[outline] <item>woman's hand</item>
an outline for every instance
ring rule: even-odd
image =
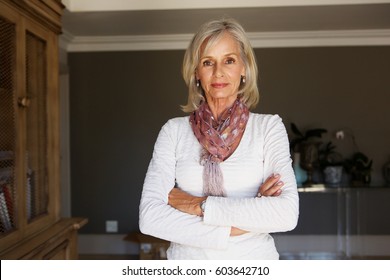
[[[202,216],[202,211],[200,207],[200,203],[208,197],[199,197],[191,195],[177,188],[173,188],[170,192],[168,196],[168,204],[174,208],[185,213],[187,213],[193,215]]]
[[[249,232],[244,230],[243,230],[239,228],[233,227],[231,227],[230,236],[238,236],[244,234]]]
[[[280,176],[279,174],[274,174],[269,177],[266,180],[259,188],[258,192],[257,197],[266,196],[279,196],[282,192],[281,188],[282,188],[284,184],[281,180],[279,182]]]

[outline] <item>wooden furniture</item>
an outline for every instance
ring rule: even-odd
[[[77,258],[77,230],[87,222],[85,218],[61,219],[59,214],[60,192],[59,162],[60,158],[59,139],[59,108],[58,81],[59,77],[58,54],[58,36],[61,31],[61,15],[64,7],[59,0],[0,0],[0,259],[8,259]]]
[[[140,232],[132,232],[125,236],[124,240],[132,242],[139,244],[139,253],[140,251],[139,258],[141,260],[162,260],[167,259],[167,251],[171,243],[168,241],[151,236],[143,234]]]

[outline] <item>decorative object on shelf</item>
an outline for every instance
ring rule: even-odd
[[[371,181],[371,174],[373,161],[369,159],[366,155],[361,152],[357,152],[353,154],[351,158],[346,160],[345,162],[345,166],[348,173],[351,174],[352,184],[354,186],[356,186],[369,185]]]
[[[306,172],[301,166],[301,162],[300,158],[301,154],[299,153],[294,153],[293,160],[293,168],[295,175],[298,187],[301,187],[306,180],[307,180],[307,176]]]
[[[331,186],[337,186],[341,184],[344,166],[344,160],[341,154],[336,151],[336,146],[332,142],[328,142],[324,147],[320,149],[319,153],[320,167],[323,173],[324,179],[324,183]]]
[[[303,134],[294,123],[291,123],[291,129],[295,137],[290,140],[290,150],[294,153],[300,153],[300,164],[303,169],[307,171],[307,178],[303,185],[310,186],[314,184],[312,175],[314,171],[319,165],[318,149],[321,142],[316,139],[323,137],[322,134],[327,132],[327,130],[322,128],[314,129],[309,129]]]
[[[343,172],[343,166],[328,166],[323,169],[324,179],[324,183],[331,186],[338,186],[341,184]]]
[[[390,186],[390,161],[386,163],[385,164],[383,167],[383,174],[385,181],[386,185],[389,186]]]
[[[313,173],[315,169],[319,166],[319,162],[318,151],[320,143],[318,142],[304,142],[302,146],[302,152],[301,165],[304,170],[306,170],[307,174],[307,180],[302,184],[308,187],[316,183],[313,180]]]
[[[291,130],[293,133],[295,137],[290,140],[290,149],[294,152],[302,152],[302,144],[310,141],[314,138],[321,138],[323,133],[327,133],[327,130],[322,128],[313,129],[309,129],[302,133],[295,124],[296,123],[291,123]]]

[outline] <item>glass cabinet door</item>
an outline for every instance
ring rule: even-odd
[[[17,215],[15,214],[16,204],[15,195],[16,197],[15,180],[15,145],[16,139],[15,106],[15,88],[14,77],[16,61],[16,37],[15,24],[0,16],[0,236],[10,232],[15,228]]]

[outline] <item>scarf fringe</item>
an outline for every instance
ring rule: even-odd
[[[219,162],[215,162],[211,160],[205,160],[204,162],[203,179],[203,189],[204,195],[209,196],[209,195],[216,196],[226,196],[226,194],[224,188],[223,175],[220,166]]]

